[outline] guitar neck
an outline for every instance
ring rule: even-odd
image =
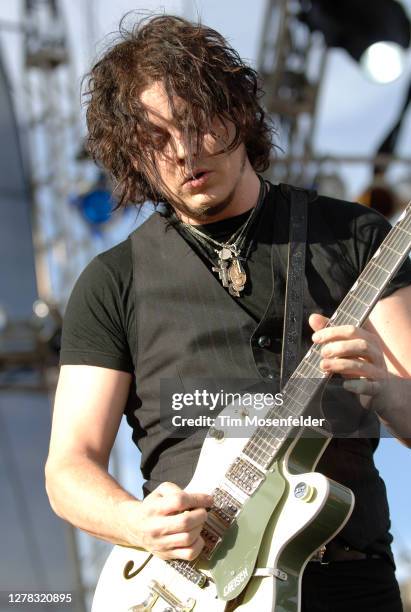
[[[409,203],[402,215],[380,246],[329,321],[326,327],[345,325],[361,326],[368,316],[391,279],[406,257],[411,248],[411,203]],[[320,369],[321,355],[321,346],[314,343],[292,375],[282,391],[283,397],[283,406],[271,409],[266,415],[266,419],[282,419],[283,423],[303,415],[314,396],[324,385],[330,375]],[[250,438],[243,449],[244,454],[265,468],[269,467],[278,451],[295,426],[287,425],[259,427]]]

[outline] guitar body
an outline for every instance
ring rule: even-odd
[[[302,574],[306,564],[314,552],[333,537],[349,519],[354,503],[353,494],[350,490],[318,473],[312,472],[329,441],[327,437],[310,431],[310,438],[303,436],[301,431],[299,436],[285,444],[257,491],[244,502],[240,513],[209,560],[200,557],[195,563],[195,569],[208,578],[206,584],[200,588],[167,563],[141,550],[119,546],[115,546],[102,571],[93,600],[92,612],[118,611],[189,612],[213,612],[237,610],[244,612],[259,610],[270,612],[297,612],[300,608],[299,604]],[[204,442],[193,478],[186,489],[195,492],[213,492],[218,484],[215,475],[225,473],[244,447],[245,439],[230,437],[227,429],[223,438],[219,440],[209,434]],[[220,417],[238,417],[238,408],[231,406],[221,412]]]

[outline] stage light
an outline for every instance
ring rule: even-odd
[[[100,189],[96,189],[79,197],[78,202],[78,206],[82,214],[88,223],[95,225],[100,225],[105,223],[110,219],[113,207],[113,203],[110,192]]]
[[[33,304],[33,312],[38,318],[42,319],[48,316],[50,312],[50,309],[47,303],[42,300],[36,300]]]
[[[390,83],[400,77],[404,69],[405,63],[405,53],[401,46],[396,43],[390,42],[378,42],[371,45],[363,54],[360,59],[360,63],[365,73],[372,81],[383,84]]]
[[[61,342],[62,322],[62,316],[60,311],[56,304],[48,303],[41,299],[34,301],[32,308],[33,312],[33,319],[31,320],[31,324],[36,331],[37,339],[51,354],[55,354],[59,351]]]
[[[299,15],[300,20],[306,24],[311,31],[317,31],[321,32],[328,47],[343,48],[357,61],[364,67],[367,76],[380,83],[387,83],[399,77],[404,67],[404,50],[409,48],[410,40],[410,22],[402,5],[396,0],[346,0],[342,2],[330,2],[330,0],[300,0],[301,8]]]
[[[82,193],[71,198],[71,202],[76,206],[84,219],[92,228],[97,230],[111,219],[115,204],[106,175],[100,171],[97,181],[90,185],[88,189]]]

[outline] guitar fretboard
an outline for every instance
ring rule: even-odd
[[[411,203],[409,203],[396,225],[391,230],[329,321],[327,327],[351,324],[357,327],[362,325],[391,279],[406,257],[411,248]],[[265,419],[287,419],[303,415],[312,399],[329,378],[329,374],[320,369],[320,363],[322,359],[320,345],[314,343],[282,390],[284,402],[282,406],[273,408],[265,415]],[[242,453],[265,468],[269,467],[283,443],[291,433],[293,426],[266,426],[257,428],[243,449]]]

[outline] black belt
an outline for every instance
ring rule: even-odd
[[[370,559],[380,559],[384,557],[376,553],[368,553],[356,550],[348,546],[337,540],[333,540],[318,550],[309,561],[312,562],[318,562],[322,564],[326,564],[337,561],[350,561]]]

